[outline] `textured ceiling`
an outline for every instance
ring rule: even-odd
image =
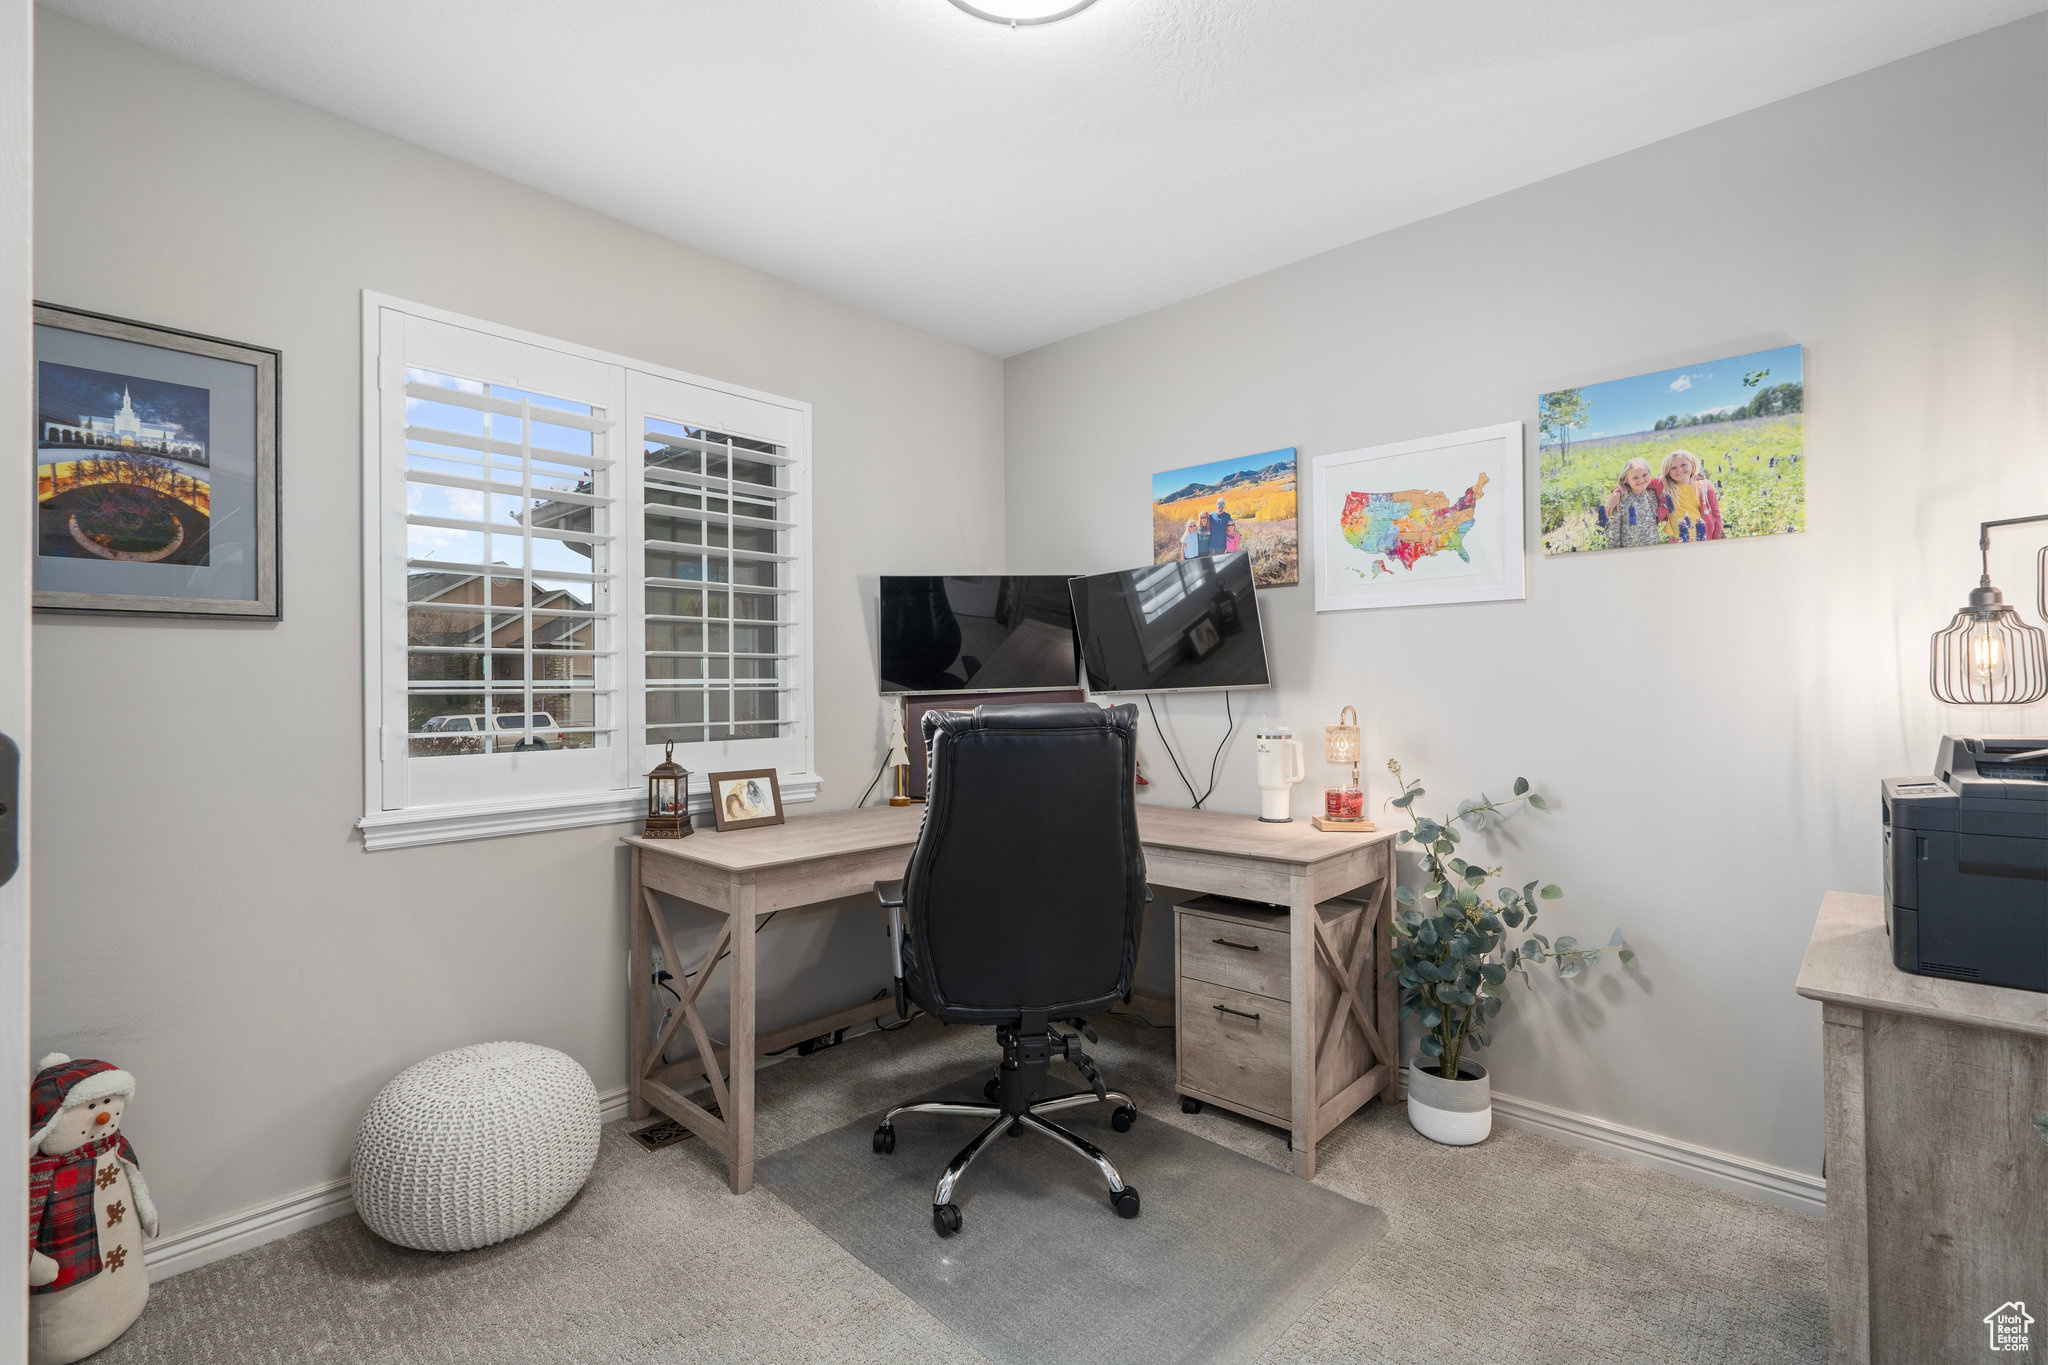
[[[942,0],[45,0],[92,24],[926,330],[1005,356],[1677,133],[2045,8],[2045,0],[1102,0],[1068,22],[1014,30],[979,21]]]

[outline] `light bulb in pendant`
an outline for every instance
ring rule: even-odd
[[[1991,687],[2003,672],[2005,660],[2002,641],[1996,632],[1986,629],[1980,629],[1972,633],[1970,644],[1970,658],[1974,679],[1979,686]]]

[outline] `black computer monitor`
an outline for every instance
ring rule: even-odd
[[[994,691],[1075,688],[1079,675],[1072,609],[1065,576],[882,576],[880,592],[880,688],[882,692]]]
[[[1162,692],[1262,688],[1270,685],[1262,630],[1248,553],[1242,551],[1072,579],[1069,583],[1088,687],[1098,693]]]

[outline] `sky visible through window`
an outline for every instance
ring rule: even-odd
[[[407,484],[407,514],[477,522],[506,528],[503,534],[434,526],[408,526],[408,558],[456,563],[523,566],[522,530],[534,510],[546,506],[549,491],[588,491],[591,485],[592,432],[547,423],[541,410],[535,412],[532,427],[534,501],[530,507],[520,494],[521,466],[517,456],[483,452],[415,437],[408,440],[408,469],[480,479],[507,486],[503,493],[419,483]],[[521,438],[519,417],[408,396],[407,425],[518,444]],[[590,415],[591,407],[544,395],[409,368],[407,380],[513,401],[527,398],[535,409]],[[545,537],[532,539],[533,571],[543,577],[549,569],[585,575],[593,570],[588,545]]]

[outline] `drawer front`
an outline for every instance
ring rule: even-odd
[[[1182,976],[1283,1001],[1291,1000],[1290,937],[1286,932],[1206,917],[1198,914],[1183,913],[1176,916],[1179,936],[1179,970]]]
[[[1287,1002],[1182,977],[1178,1007],[1179,1076],[1185,1084],[1288,1121],[1291,1116],[1290,1010]]]

